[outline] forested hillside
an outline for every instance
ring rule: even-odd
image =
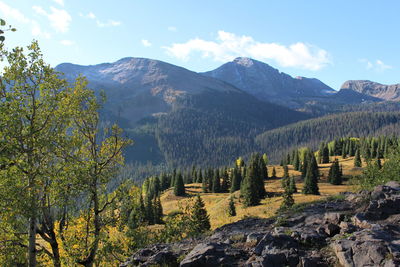
[[[320,142],[334,139],[338,137],[355,136],[363,137],[364,136],[375,136],[383,134],[398,134],[400,127],[400,112],[381,112],[377,113],[371,112],[352,112],[326,116],[323,117],[299,122],[291,125],[268,131],[259,135],[255,138],[255,142],[259,150],[268,151],[276,161],[276,156],[298,146],[309,146],[315,148]]]

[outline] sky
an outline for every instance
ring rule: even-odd
[[[156,1],[146,0],[0,0],[0,17],[16,28],[17,32],[6,32],[6,44],[9,48],[28,45],[32,40],[38,40],[46,61],[53,66],[65,62],[86,65],[90,65],[116,61],[124,57],[143,57],[165,61],[198,72],[211,70],[239,56],[250,57],[264,62],[292,76],[316,77],[336,90],[347,80],[366,79],[386,84],[400,83],[400,20],[398,14],[400,7],[400,0],[355,0],[349,1],[297,0],[210,0],[194,1],[160,0]]]

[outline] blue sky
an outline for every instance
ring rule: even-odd
[[[213,69],[238,56],[247,56],[263,61],[280,70],[294,76],[316,77],[337,90],[343,82],[350,79],[367,79],[387,84],[400,83],[400,33],[400,20],[398,16],[400,1],[388,1],[356,0],[350,1],[296,0],[263,1],[223,0],[184,1],[118,0],[111,1],[94,0],[0,0],[0,16],[19,30],[14,33],[7,33],[7,46],[25,45],[34,39],[38,40],[48,63],[55,65],[64,62],[88,65],[114,61],[128,56],[158,59],[196,71],[205,71]]]

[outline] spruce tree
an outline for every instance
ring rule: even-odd
[[[297,189],[295,179],[293,175],[290,179],[289,186],[289,190],[293,193],[297,193],[298,190]]]
[[[185,194],[185,188],[182,175],[180,174],[182,173],[178,173],[177,176],[174,188],[174,192],[175,196],[184,196]]]
[[[298,171],[299,169],[300,171],[300,166],[301,166],[298,152],[299,151],[295,151],[294,157],[293,164],[294,169]]]
[[[226,192],[228,191],[229,183],[229,176],[228,172],[226,168],[225,167],[222,173],[222,179],[221,188],[221,192]]]
[[[358,148],[355,153],[354,162],[354,167],[361,167],[362,165],[360,154],[360,152]]]
[[[235,167],[232,172],[232,178],[231,182],[230,193],[232,193],[240,189],[241,180],[240,170],[236,167]]]
[[[215,193],[220,193],[221,191],[220,179],[219,170],[217,169],[214,173],[212,188],[212,192]]]
[[[342,182],[342,176],[340,170],[339,162],[336,158],[335,160],[332,164],[329,171],[328,180],[331,184],[336,185],[340,185]]]
[[[158,198],[154,199],[154,223],[158,224],[162,224],[163,223],[162,219],[163,215],[163,210],[160,198],[159,196]]]
[[[303,194],[308,194],[319,195],[318,181],[318,177],[315,176],[315,173],[310,163],[308,166],[305,179],[304,180]]]
[[[281,205],[279,209],[282,210],[286,210],[293,206],[294,205],[294,201],[293,194],[290,190],[286,190],[283,195],[283,200]]]
[[[201,233],[210,229],[211,228],[210,223],[209,217],[205,208],[204,202],[203,201],[199,195],[197,195],[195,202],[192,208],[192,211],[190,217],[194,232],[197,233]]]
[[[241,194],[244,200],[243,202],[245,207],[250,206],[254,206],[258,204],[259,204],[260,200],[259,193],[257,186],[257,167],[256,162],[252,161],[253,162],[250,162],[248,167],[246,171],[246,175],[242,182],[241,187]]]
[[[200,171],[200,176],[202,180],[202,191],[203,193],[207,193],[208,191],[208,187],[206,181],[206,177],[202,177],[202,175]]]
[[[284,178],[288,178],[289,176],[289,170],[287,165],[284,165],[283,168],[283,172],[284,170],[283,176]]]
[[[228,209],[228,215],[231,217],[236,216],[236,210],[234,201],[232,195],[230,198]]]

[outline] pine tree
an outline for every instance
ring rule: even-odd
[[[183,182],[183,178],[180,172],[179,174],[178,172],[174,188],[174,192],[175,196],[184,196],[185,194],[185,187]]]
[[[225,167],[222,173],[222,179],[221,188],[221,192],[226,192],[228,191],[229,183],[229,176],[228,172],[226,168]]]
[[[146,203],[146,221],[151,225],[153,225],[155,222],[154,210],[153,203],[151,199],[147,198]]]
[[[236,216],[236,210],[234,201],[232,195],[230,198],[228,209],[228,215],[231,217]]]
[[[210,229],[211,228],[210,223],[209,217],[205,208],[204,202],[203,201],[199,195],[197,195],[195,202],[192,208],[192,211],[190,217],[193,227],[194,232],[197,233],[201,233]]]
[[[286,210],[293,206],[295,202],[294,203],[293,194],[290,190],[286,190],[283,195],[283,200],[281,205],[279,209],[282,210]]]
[[[295,151],[294,157],[293,164],[294,169],[298,171],[298,169],[299,171],[301,166],[300,161],[298,151]]]
[[[163,210],[160,198],[159,196],[158,198],[154,199],[154,205],[153,203],[154,209],[154,223],[158,224],[162,224],[163,222],[162,218],[163,216]]]
[[[232,172],[232,179],[231,184],[230,193],[232,193],[240,189],[241,180],[242,180],[240,173],[240,170],[236,167],[235,167]]]
[[[362,165],[360,154],[360,152],[358,148],[355,153],[354,162],[354,167],[361,167]]]
[[[212,192],[215,193],[220,193],[221,191],[220,179],[219,170],[217,169],[214,173],[214,175],[212,187]]]
[[[289,190],[293,193],[297,193],[298,191],[296,185],[295,178],[292,176],[290,179],[289,186]]]
[[[305,179],[304,178],[304,183],[303,194],[310,194],[319,195],[318,181],[318,177],[315,176],[315,173],[310,163],[308,166]]]
[[[283,176],[284,178],[288,178],[289,176],[289,170],[287,165],[284,165],[283,168],[283,172],[284,170]]]
[[[256,162],[252,161],[253,162],[250,162],[246,172],[246,175],[242,182],[241,187],[241,194],[244,199],[244,206],[254,206],[258,204],[259,204],[260,200],[259,193],[257,186],[257,167]]]
[[[208,191],[207,182],[206,184],[206,179],[205,175],[204,177],[202,177],[202,173],[200,171],[200,175],[202,183],[202,191],[203,193],[207,193]]]
[[[336,185],[340,185],[342,182],[342,176],[340,170],[339,162],[336,158],[335,160],[332,164],[329,171],[328,180],[331,184]]]

